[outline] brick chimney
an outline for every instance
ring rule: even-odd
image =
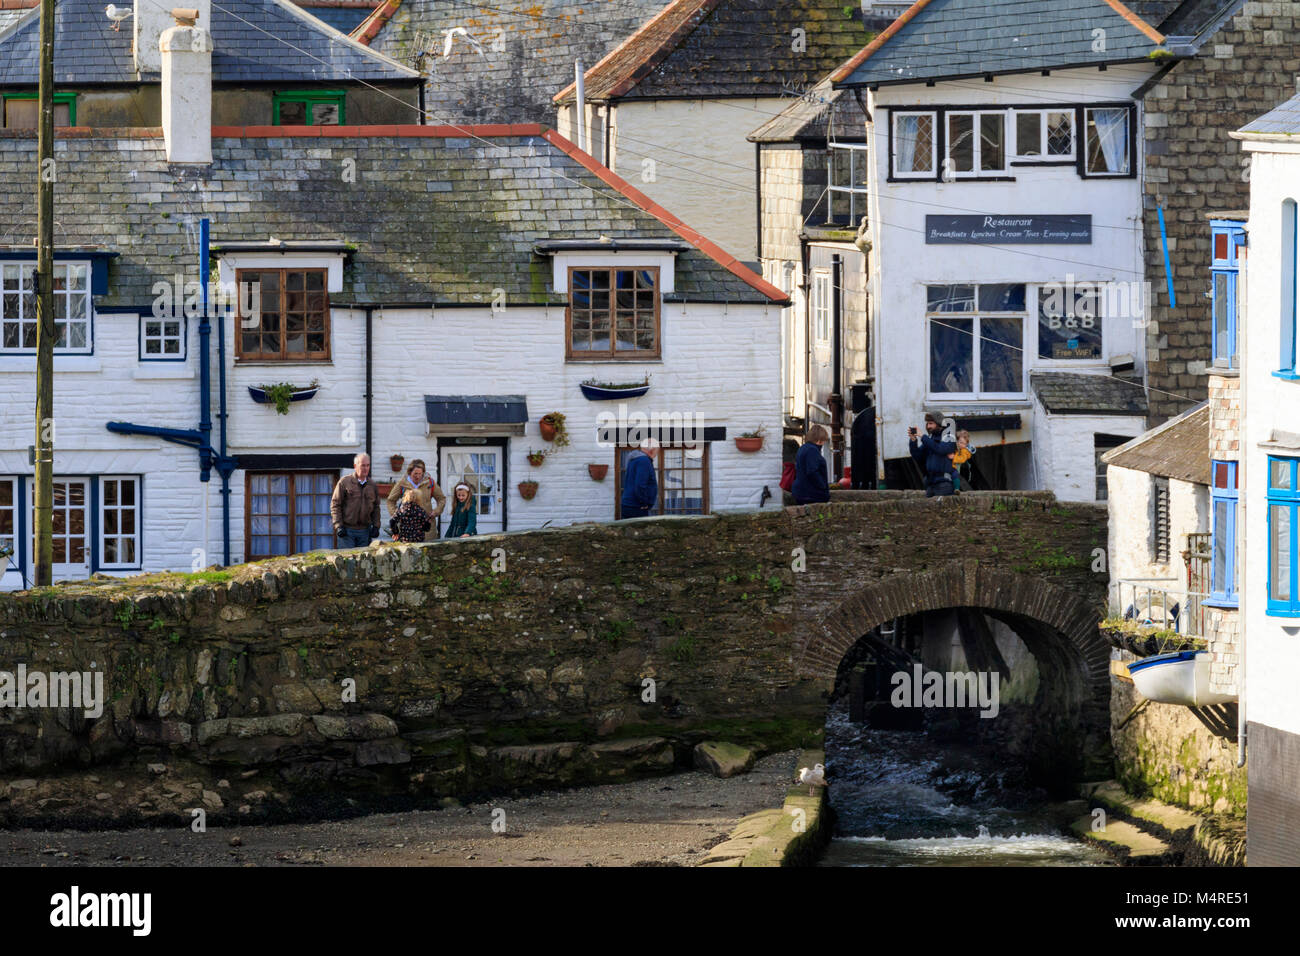
[[[212,35],[196,22],[199,10],[179,8],[171,12],[177,24],[162,32],[159,41],[161,73],[161,108],[167,160],[172,163],[211,164],[212,68]]]
[[[135,67],[138,74],[157,74],[161,71],[160,38],[163,32],[173,26],[174,22],[171,11],[176,0],[134,0],[133,31],[133,43],[135,58]],[[211,30],[211,0],[179,0],[198,12],[198,23]]]

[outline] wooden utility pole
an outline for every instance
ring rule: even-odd
[[[53,353],[55,338],[53,283],[53,229],[55,166],[53,157],[54,143],[53,85],[55,0],[41,0],[38,144],[38,220],[36,289],[37,297],[37,353],[36,376],[34,528],[34,582],[37,587],[52,584],[53,543],[52,538],[53,458]]]

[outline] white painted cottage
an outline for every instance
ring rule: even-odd
[[[562,138],[538,126],[211,127],[197,110],[164,110],[166,128],[62,130],[57,143],[57,306],[66,317],[55,358],[55,574],[59,579],[205,566],[334,546],[328,508],[331,489],[359,451],[371,454],[377,481],[391,481],[390,456],[424,460],[445,490],[465,479],[477,495],[480,533],[617,517],[620,463],[640,434],[655,434],[666,447],[658,466],[662,513],[687,514],[777,506],[781,465],[778,441],[743,453],[731,439],[761,426],[780,434],[779,317],[785,296]],[[18,552],[2,587],[21,588],[30,577],[33,357],[28,346],[37,141],[31,130],[0,130],[0,174],[11,187],[0,194],[0,274],[4,282],[0,387],[7,413],[0,427],[0,539]],[[200,82],[213,54],[188,50],[161,65]],[[639,397],[592,401],[582,383],[649,384]],[[562,448],[539,437],[539,418],[563,413],[571,443]],[[296,387],[284,415],[266,400],[281,383]],[[528,464],[531,449],[551,452],[539,468]],[[209,312],[204,316],[201,280],[209,281]],[[518,490],[528,480],[537,481],[535,496]],[[176,163],[199,154],[211,162]]]
[[[1050,489],[1066,500],[1097,501],[1100,455],[1142,432],[1147,405],[1142,384],[1146,290],[1143,259],[1142,198],[1142,90],[1168,58],[1161,34],[1122,7],[1105,1],[1024,3],[1020,0],[920,0],[833,75],[834,86],[864,97],[867,106],[870,366],[884,479],[894,488],[917,484],[907,447],[907,428],[929,411],[954,418],[976,445],[974,487]]]
[[[1238,489],[1245,519],[1238,529],[1240,551],[1244,559],[1239,594],[1245,641],[1242,658],[1245,674],[1242,704],[1248,759],[1247,855],[1251,866],[1300,865],[1300,694],[1296,693],[1300,675],[1300,548],[1300,368],[1297,364],[1297,303],[1300,299],[1297,227],[1300,192],[1300,97],[1293,98],[1234,133],[1250,157],[1249,249],[1246,286],[1247,322],[1233,330],[1241,358],[1242,414]]]

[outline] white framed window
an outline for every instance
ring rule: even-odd
[[[0,545],[8,548],[10,552],[10,564],[15,567],[20,565],[21,553],[18,536],[18,518],[19,514],[18,499],[20,485],[18,477],[0,477]]]
[[[1007,171],[1006,111],[953,111],[945,114],[947,138],[944,177],[970,178]]]
[[[100,540],[99,566],[106,569],[137,568],[141,566],[141,521],[140,480],[138,476],[112,476],[100,478],[99,510]]]
[[[160,318],[150,315],[141,317],[140,342],[140,361],[150,361],[183,360],[185,356],[185,320],[181,318]]]
[[[831,338],[832,312],[832,298],[833,290],[831,274],[829,270],[817,269],[813,273],[812,308],[814,335],[815,342],[820,345],[829,345]]]
[[[53,303],[56,335],[54,347],[58,353],[89,353],[91,349],[91,268],[88,262],[55,262],[53,272]],[[37,312],[35,281],[36,262],[0,262],[0,352],[30,352],[36,350]]]
[[[1022,110],[1016,109],[1013,114],[1014,146],[1013,154],[1016,161],[1027,162],[1039,161],[1044,162],[1072,160],[1075,156],[1074,111],[1064,109]]]
[[[868,159],[866,144],[845,144],[829,143],[828,196],[829,210],[828,221],[854,225],[867,213],[867,195]]]
[[[1132,124],[1133,110],[1127,107],[1089,107],[1084,109],[1085,140],[1084,175],[1089,177],[1128,176],[1131,171]]]
[[[988,399],[1021,397],[1025,392],[1024,332],[1026,317],[1026,285],[1022,283],[1003,284],[963,284],[926,286],[929,356],[929,393],[934,396]]]
[[[937,140],[936,135],[936,114],[932,112],[894,112],[892,116],[892,166],[894,178],[932,178],[936,171]]]

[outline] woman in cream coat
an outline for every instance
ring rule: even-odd
[[[427,473],[423,460],[415,459],[409,465],[405,477],[400,481],[395,483],[387,497],[389,515],[394,515],[406,492],[413,491],[416,495],[420,505],[430,517],[431,521],[437,519],[444,509],[446,498],[437,484]],[[432,526],[425,538],[426,541],[438,539],[436,531]]]

